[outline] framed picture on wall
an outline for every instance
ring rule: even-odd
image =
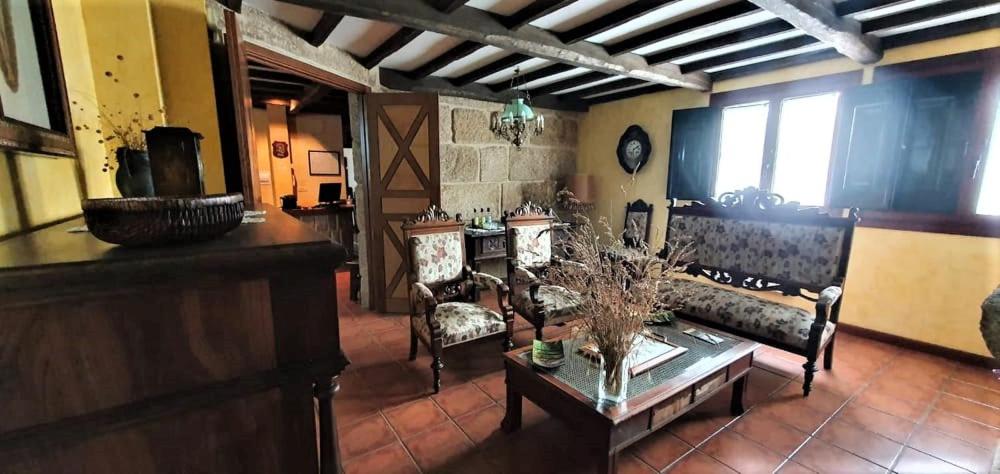
[[[52,14],[51,0],[0,0],[0,147],[33,152],[69,156],[75,155],[71,122],[57,37]]]
[[[341,154],[337,151],[332,151],[310,150],[308,153],[310,175],[321,176],[341,176]]]

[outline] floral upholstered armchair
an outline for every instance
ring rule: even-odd
[[[625,221],[623,233],[623,240],[626,247],[638,247],[641,242],[647,244],[649,243],[650,232],[652,221],[653,206],[640,199],[626,204],[626,208]]]
[[[503,351],[512,349],[513,311],[508,303],[509,288],[501,279],[491,275],[475,272],[465,264],[464,225],[458,215],[454,220],[443,210],[433,206],[415,218],[405,222],[402,227],[407,248],[411,338],[409,360],[415,360],[418,339],[426,345],[432,354],[433,388],[435,393],[439,392],[441,384],[440,371],[444,366],[441,358],[443,348],[501,333],[505,334],[502,346]],[[478,304],[468,302],[470,293],[477,286],[491,288],[496,293],[499,312]]]
[[[535,329],[535,338],[542,339],[544,326],[560,324],[579,318],[580,294],[562,287],[543,284],[540,278],[550,265],[573,265],[577,263],[561,259],[552,253],[553,218],[550,212],[531,202],[527,202],[505,215],[503,220],[506,228],[507,244],[508,279],[511,290],[510,302],[515,312],[531,322]]]

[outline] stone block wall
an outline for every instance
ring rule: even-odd
[[[503,108],[502,104],[461,98],[441,96],[439,100],[441,181],[442,208],[452,214],[460,213],[471,218],[473,209],[490,208],[496,217],[529,199],[549,207],[554,204],[555,194],[564,184],[567,177],[575,172],[578,123],[582,114],[539,109],[545,118],[546,128],[541,136],[532,136],[520,149],[495,137],[489,129],[490,114]]]

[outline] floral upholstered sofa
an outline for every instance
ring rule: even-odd
[[[780,196],[748,188],[742,191],[723,194],[718,201],[695,202],[682,208],[674,202],[669,213],[667,242],[671,246],[688,245],[691,252],[686,272],[694,277],[706,277],[715,283],[702,282],[696,279],[677,279],[662,296],[665,305],[676,309],[681,316],[806,357],[803,391],[808,395],[820,350],[825,350],[824,369],[832,368],[834,340],[854,226],[857,220],[857,210],[848,210],[845,216],[831,215],[816,208],[800,208],[796,202],[786,203]],[[815,303],[815,312],[759,297],[740,290],[767,291],[803,298]]]

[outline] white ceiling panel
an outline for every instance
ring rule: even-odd
[[[625,87],[611,91],[586,96],[583,98],[590,98],[599,97],[607,95],[639,88],[646,87],[653,84],[647,83],[642,83],[634,85]]]
[[[506,16],[510,15],[531,4],[534,0],[470,0],[464,5],[487,11],[497,14]],[[421,0],[412,0],[416,2]]]
[[[619,81],[626,78],[623,76],[614,76],[609,78],[603,79],[586,84],[566,89],[556,92],[556,94],[565,94],[574,92],[580,90],[589,88],[595,86],[612,82]]]
[[[312,30],[322,15],[321,11],[314,9],[292,4],[281,2],[274,0],[245,0],[245,3],[262,11],[279,20],[300,30],[307,31]]]
[[[856,13],[848,16],[860,21],[865,21],[900,13],[911,10],[949,1],[957,1],[955,0],[911,0],[909,1],[903,1],[887,5],[883,7]]]
[[[589,69],[583,68],[575,68],[570,70],[555,74],[524,84],[523,87],[528,89],[535,88],[565,79],[566,79],[580,75],[591,71]]]
[[[712,73],[728,69],[736,68],[771,60],[813,52],[831,48],[831,46],[822,42],[818,42],[801,47],[760,56],[730,63],[706,69],[704,72],[708,73]]]
[[[589,41],[601,44],[609,44],[629,38],[667,24],[676,22],[707,11],[734,3],[739,0],[682,0],[667,4],[663,7],[604,32],[588,38]]]
[[[635,53],[644,55],[683,45],[757,25],[775,18],[772,13],[762,10],[714,23],[701,28],[677,34],[635,50]]]
[[[477,82],[490,84],[501,81],[509,81],[513,76],[515,70],[519,68],[521,74],[533,71],[553,63],[551,61],[539,58],[532,58],[523,62],[518,65],[485,77]]]
[[[801,30],[795,29],[790,30],[772,35],[747,41],[732,44],[716,49],[701,52],[673,59],[672,63],[680,65],[735,52],[805,35]]]
[[[326,44],[331,44],[356,56],[366,56],[401,28],[397,25],[351,17],[345,17],[333,31],[328,39]]]
[[[441,55],[462,42],[460,39],[431,32],[423,32],[405,46],[389,56],[378,65],[382,67],[410,71]]]
[[[943,25],[971,19],[1000,14],[1000,3],[989,5],[939,17],[886,29],[870,32],[876,36],[883,37],[895,35],[909,32]]]
[[[511,54],[510,52],[493,46],[485,46],[469,55],[450,64],[434,73],[435,76],[439,76],[452,78],[457,77]]]
[[[565,7],[533,21],[529,24],[537,27],[558,32],[562,32],[578,26],[603,16],[633,2],[635,0],[578,0]]]

